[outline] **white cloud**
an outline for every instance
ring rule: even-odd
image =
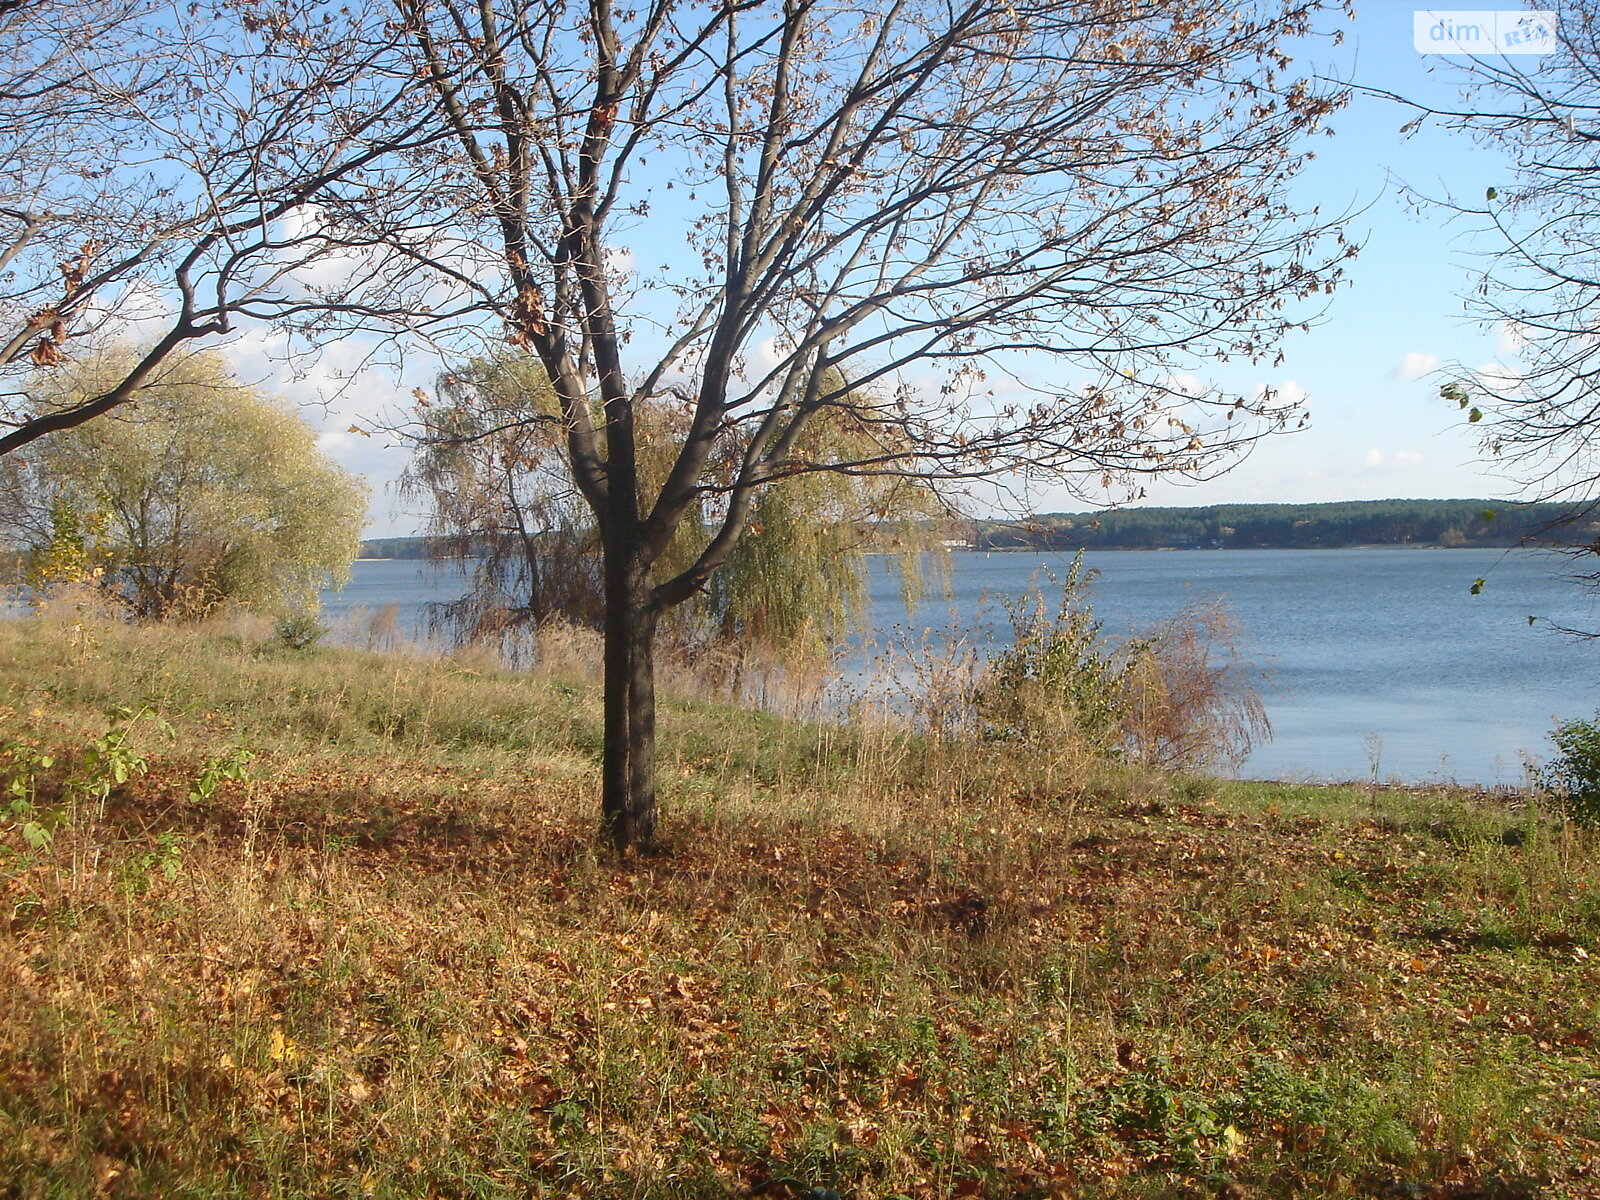
[[[169,328],[177,312],[170,295],[145,280],[136,279],[128,283],[118,294],[98,300],[87,310],[85,325],[94,328],[97,342],[120,341],[140,345],[154,342]]]
[[[1280,402],[1294,405],[1299,408],[1309,408],[1312,403],[1312,398],[1309,392],[1296,381],[1291,379],[1283,382],[1277,389],[1278,398]]]
[[[775,338],[770,337],[759,340],[750,356],[749,362],[753,373],[759,376],[770,372],[786,359],[787,355]]]
[[[1386,452],[1376,447],[1367,450],[1362,457],[1363,474],[1389,476],[1406,472],[1422,464],[1424,460],[1423,454],[1417,451],[1408,449]]]
[[[1522,372],[1511,366],[1500,362],[1490,362],[1478,367],[1476,373],[1483,381],[1486,388],[1501,395],[1510,395],[1519,390],[1522,383]]]
[[[1390,373],[1393,378],[1403,381],[1412,381],[1430,374],[1439,368],[1440,362],[1438,355],[1430,353],[1413,351],[1406,354]]]
[[[1509,320],[1501,323],[1498,328],[1496,354],[1510,356],[1518,355],[1529,343],[1528,327],[1524,323]]]
[[[1187,397],[1194,398],[1204,395],[1208,390],[1208,385],[1197,376],[1187,373],[1179,372],[1171,374],[1168,378],[1166,386],[1176,393]]]
[[[609,246],[604,248],[603,255],[606,266],[614,273],[620,276],[629,276],[633,274],[636,266],[635,256],[631,248]]]

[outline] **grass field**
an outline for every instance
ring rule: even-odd
[[[885,730],[804,725],[712,703],[665,701],[662,714],[663,854],[620,864],[595,849],[599,699],[587,682],[509,675],[470,661],[274,648],[250,625],[193,631],[33,619],[0,623],[0,779],[15,798],[71,818],[31,857],[13,818],[0,874],[0,1197],[722,1197],[834,1188],[847,1197],[1572,1197],[1600,1195],[1600,881],[1595,836],[1506,797],[1168,778],[999,746],[932,744]]]

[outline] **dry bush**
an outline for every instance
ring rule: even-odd
[[[367,618],[363,632],[363,642],[366,651],[393,653],[400,649],[404,640],[400,627],[398,603],[393,602],[380,606]]]
[[[548,620],[532,629],[532,656],[536,672],[548,678],[597,682],[601,677],[604,656],[603,639],[600,632],[590,627],[563,620]]]
[[[1257,687],[1265,673],[1241,654],[1241,626],[1220,600],[1188,609],[1158,627],[1142,648],[1125,680],[1121,703],[1121,730],[1130,753],[1145,765],[1167,770],[1192,769],[1222,764],[1235,765],[1246,757],[1256,743],[1271,737],[1271,727]]]
[[[885,725],[905,728],[938,742],[966,742],[977,738],[982,728],[975,699],[984,664],[977,648],[965,637],[950,628],[940,631],[924,629],[916,639],[900,639],[873,657],[872,680],[855,709],[857,716]]]
[[[273,621],[268,617],[236,606],[228,605],[215,610],[195,631],[198,636],[214,635],[247,645],[257,645],[272,636]]]
[[[31,590],[28,597],[28,606],[34,614],[46,620],[92,620],[101,621],[122,619],[126,612],[126,606],[97,586],[87,583],[61,583],[38,587]]]
[[[837,711],[831,693],[841,674],[845,649],[837,646],[827,653],[817,653],[814,647],[795,643],[796,653],[787,653],[784,648],[736,633],[727,636],[717,635],[666,646],[658,655],[658,672],[664,688],[681,697],[738,704],[772,714],[799,719],[827,719]]]
[[[1081,553],[1063,578],[1049,577],[1061,596],[1053,610],[1038,584],[1007,605],[1014,641],[973,674],[966,691],[967,725],[988,740],[1018,743],[1033,753],[1068,754],[1079,759],[1128,759],[1158,770],[1189,770],[1237,763],[1272,732],[1257,688],[1265,674],[1241,653],[1241,626],[1219,601],[1193,607],[1139,636],[1120,641],[1105,636],[1088,603],[1087,590],[1094,572],[1084,570]]]
[[[489,641],[467,641],[458,645],[446,655],[447,661],[460,670],[481,674],[504,671],[507,667],[506,660],[499,645]]]

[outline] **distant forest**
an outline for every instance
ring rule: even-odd
[[[976,521],[967,539],[974,548],[1060,550],[1236,548],[1333,548],[1368,545],[1402,545],[1456,547],[1517,545],[1526,541],[1586,544],[1600,539],[1600,516],[1587,516],[1558,525],[1570,509],[1560,504],[1514,504],[1486,499],[1353,501],[1315,504],[1240,504],[1185,508],[1131,508],[1094,512],[1045,514],[1020,522]],[[428,557],[428,537],[395,537],[363,541],[362,558],[421,559]]]
[[[1586,544],[1600,535],[1600,518],[1590,515],[1561,523],[1569,508],[1558,503],[1516,504],[1486,500],[1396,500],[1305,504],[1235,504],[1188,508],[1131,508],[1093,512],[1045,514],[1019,523],[977,522],[973,544],[980,548],[1082,549],[1255,548],[1333,548],[1368,545],[1405,545],[1453,547],[1518,545],[1526,541]]]
[[[404,559],[419,560],[429,557],[429,546],[432,539],[418,536],[396,537],[362,540],[360,548],[359,558],[364,559]]]

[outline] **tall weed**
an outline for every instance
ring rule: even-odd
[[[1061,595],[1052,613],[1044,589],[1036,583],[1020,598],[1004,601],[1013,631],[1013,644],[992,659],[973,688],[972,699],[981,731],[987,739],[1036,743],[1069,738],[1095,752],[1118,758],[1125,747],[1124,727],[1132,680],[1150,644],[1137,640],[1118,647],[1110,644],[1088,604],[1086,592],[1095,572],[1085,570],[1081,551],[1074,559],[1064,578],[1049,577],[1049,582]]]

